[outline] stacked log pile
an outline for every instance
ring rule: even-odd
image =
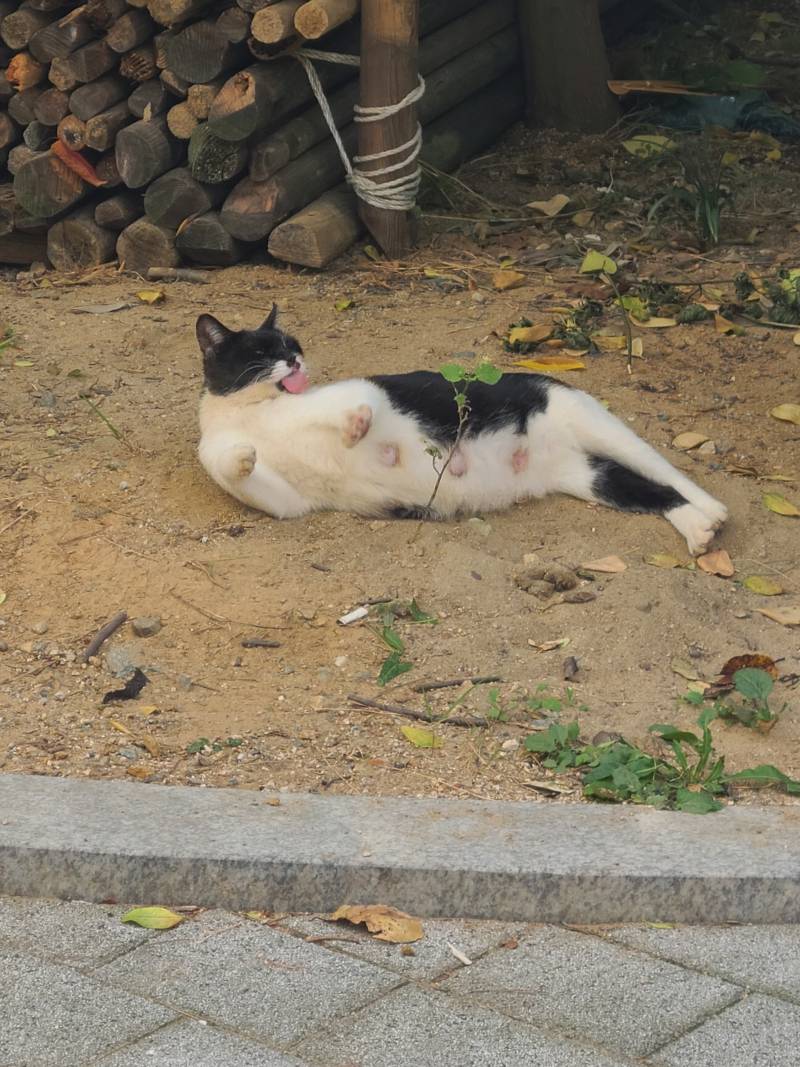
[[[0,0],[0,262],[23,264],[46,259],[59,270],[85,269],[117,258],[131,271],[189,263],[224,267],[266,244],[273,257],[296,263],[322,267],[348,247],[361,231],[353,196],[343,182],[344,168],[301,64],[290,53],[299,45],[352,54],[359,53],[358,0],[148,0]],[[513,0],[421,0],[419,65],[428,85],[417,111],[425,132],[422,158],[438,170],[449,171],[493,141],[522,113],[522,99]],[[357,151],[352,109],[358,98],[358,71],[354,65],[315,63],[348,154]]]

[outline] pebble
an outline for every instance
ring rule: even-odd
[[[33,624],[30,626],[31,631],[37,634],[46,634],[49,628],[46,622],[41,621]]]
[[[334,661],[334,665],[338,668],[344,668],[348,661],[348,655],[341,655],[336,657]]]
[[[123,677],[131,673],[139,664],[139,657],[135,649],[127,645],[120,645],[109,648],[105,654],[105,664],[108,671],[117,677]]]
[[[132,746],[126,746],[126,747],[119,749],[117,754],[125,759],[134,760],[139,758],[141,754],[139,750]]]
[[[132,620],[132,628],[137,637],[148,637],[156,635],[162,628],[162,622],[160,618],[156,616],[142,616]]]
[[[512,752],[518,749],[520,744],[518,740],[513,738],[507,740],[503,742],[501,747],[503,751],[508,752]]]
[[[483,537],[488,537],[492,532],[492,525],[479,517],[473,517],[468,520],[467,525],[473,529]]]
[[[9,651],[10,646],[9,646],[8,642],[4,641],[5,640],[0,640],[0,652],[5,652]]]
[[[120,481],[119,485],[119,489],[122,491],[126,491],[129,487],[129,483],[128,482],[123,480],[124,481]]]
[[[193,683],[192,678],[186,674],[180,674],[177,679],[177,683],[178,687],[184,690],[191,690]]]
[[[717,448],[715,443],[713,440],[709,440],[700,445],[696,452],[706,455],[713,455],[717,453]]]

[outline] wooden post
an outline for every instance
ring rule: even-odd
[[[580,132],[597,133],[607,130],[619,117],[618,103],[606,86],[610,76],[605,44],[600,23],[598,0],[519,0],[520,31],[526,79],[526,117],[528,125]]]
[[[375,107],[397,103],[417,86],[417,49],[419,0],[396,0],[390,4],[382,0],[362,0],[360,102],[362,107]],[[358,154],[362,156],[382,152],[408,142],[414,135],[417,123],[415,106],[410,106],[383,120],[358,124]],[[395,258],[405,253],[411,244],[408,212],[377,208],[360,200],[359,211],[363,221],[389,258]],[[390,166],[401,160],[397,154],[362,166],[365,173]],[[412,173],[416,163],[402,170],[395,171],[375,180],[384,182]]]

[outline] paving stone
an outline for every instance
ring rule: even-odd
[[[211,912],[161,935],[155,940],[94,972],[97,978],[152,997],[280,1046],[296,1041],[318,1025],[365,1003],[399,983],[396,975],[363,962],[321,949],[290,935],[239,916]]]
[[[409,978],[430,980],[464,966],[453,953],[451,945],[472,960],[509,939],[520,939],[530,927],[524,924],[499,923],[488,921],[423,920],[424,938],[407,947],[413,949],[414,956],[402,955],[403,946],[379,941],[365,932],[363,927],[332,923],[308,916],[295,916],[280,922],[280,927],[308,937],[334,938],[339,936],[343,939],[318,942],[324,946],[390,969]]]
[[[409,985],[355,1013],[321,1033],[309,1037],[294,1049],[296,1053],[326,1067],[469,1067],[622,1067],[623,1062],[595,1048],[587,1048],[545,1034],[491,1010],[455,999],[439,992],[431,992]]]
[[[757,990],[781,994],[800,999],[800,926],[794,925],[760,926],[687,927],[667,929],[633,926],[604,931],[610,939],[651,953],[663,959],[695,967],[706,973],[712,973]]]
[[[72,902],[0,897],[0,948],[13,948],[28,951],[40,957],[80,966],[106,961],[143,943],[154,936],[155,932],[120,923],[120,918],[125,909],[121,907]]]
[[[720,1014],[713,1016],[696,1029],[682,1037],[662,1050],[649,1062],[680,1067],[707,1067],[711,1064],[723,1064],[727,1067],[796,1067],[800,1045],[800,1007],[761,995],[752,995]]]
[[[175,1012],[133,995],[122,995],[102,982],[87,977],[72,969],[16,952],[0,952],[0,1003],[3,1009],[0,1024],[0,1063],[7,1067],[76,1067],[107,1049],[136,1039],[177,1017]]]
[[[709,1012],[729,1005],[741,994],[739,988],[715,978],[703,976],[586,934],[552,927],[539,927],[520,942],[518,949],[499,949],[444,981],[441,987],[457,995],[467,995],[518,1018],[560,1031],[575,1039],[591,1040],[631,1055],[645,1055],[692,1027]]]
[[[186,1020],[166,1027],[122,1050],[98,1061],[91,1067],[138,1067],[150,1063],[155,1067],[305,1067],[305,1062],[195,1020]]]

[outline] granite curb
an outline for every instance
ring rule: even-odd
[[[326,912],[344,902],[385,902],[422,916],[486,918],[544,923],[698,922],[800,923],[800,807],[730,809],[704,817],[635,807],[300,794],[280,794],[279,803],[259,792],[0,774],[0,894],[95,901],[116,900],[294,912]]]

